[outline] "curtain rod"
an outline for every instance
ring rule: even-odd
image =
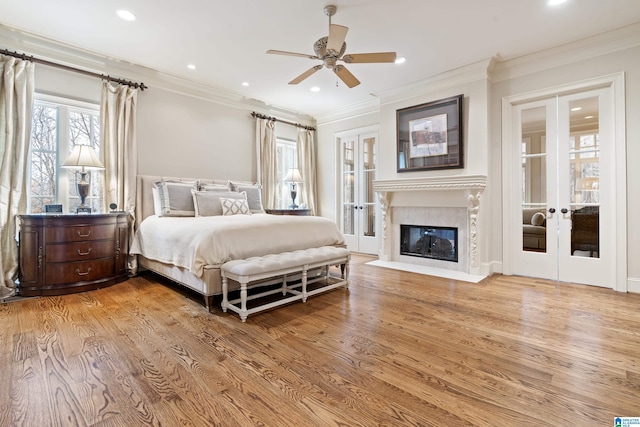
[[[307,130],[317,131],[315,127],[308,126],[297,123],[291,122],[276,118],[277,117],[268,116],[255,112],[251,112],[251,116],[255,118],[259,118],[277,122],[306,129]]]
[[[133,87],[142,91],[148,88],[144,84],[117,78],[107,75],[100,74],[61,64],[37,58],[16,52],[12,52],[5,49],[0,49],[0,54],[2,54],[44,65],[62,69],[82,74],[125,85]]]

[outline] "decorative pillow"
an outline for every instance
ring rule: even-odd
[[[532,216],[531,221],[531,225],[538,226],[543,226],[546,218],[543,212],[537,212]]]
[[[192,197],[195,208],[195,216],[218,216],[223,215],[223,211],[221,202],[221,198],[236,199],[242,199],[246,200],[246,193],[231,192],[227,190],[205,191],[201,191],[191,190]]]
[[[195,216],[195,209],[191,192],[197,185],[197,181],[189,182],[163,181],[154,182],[154,187],[157,191],[157,202],[154,198],[154,209],[158,210],[157,214],[160,216]]]
[[[201,191],[235,191],[231,189],[228,183],[221,184],[213,183],[205,183],[207,184],[202,184],[200,185],[198,190]]]
[[[242,192],[246,192],[247,196],[248,206],[252,213],[265,213],[262,203],[261,196],[261,192],[262,186],[259,184],[254,184],[235,182],[230,181],[229,183],[231,191]]]
[[[246,199],[237,199],[221,198],[222,211],[224,216],[235,215],[251,215],[251,212],[249,208],[248,203]]]

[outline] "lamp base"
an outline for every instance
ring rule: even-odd
[[[90,214],[92,213],[92,209],[91,207],[83,206],[78,206],[76,209],[76,214]]]

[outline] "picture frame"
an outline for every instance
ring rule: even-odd
[[[396,110],[397,136],[397,172],[402,172],[464,168],[463,146],[464,142],[463,133],[463,94],[452,97],[401,109]]]

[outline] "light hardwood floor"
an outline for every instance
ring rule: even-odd
[[[616,293],[612,290],[506,276],[494,276],[476,285],[365,265],[369,258],[355,255],[352,266],[350,291],[337,290],[250,317],[244,325],[235,314],[208,313],[196,298],[191,298],[150,273],[101,290],[66,296],[33,298],[0,305],[0,425],[5,426],[179,426],[381,426],[612,426],[614,416],[640,416],[640,295]]]

